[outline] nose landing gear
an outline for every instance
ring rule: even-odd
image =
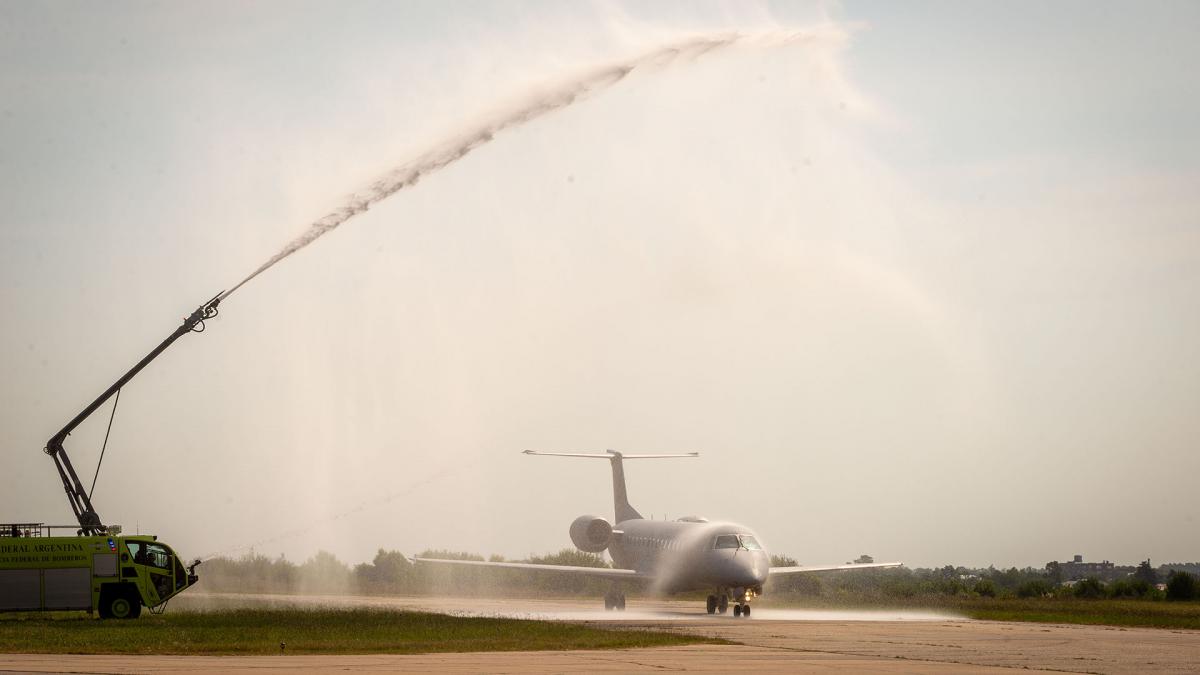
[[[728,611],[729,599],[728,591],[723,590],[720,590],[715,594],[707,596],[706,608],[707,614],[724,614]],[[739,600],[734,604],[733,617],[749,617],[751,613],[749,601],[750,595],[746,593],[734,595],[745,600]]]
[[[749,617],[751,613],[749,600],[760,592],[755,589],[746,590],[734,589],[731,596],[736,599],[733,613],[734,617]],[[727,589],[718,589],[716,593],[707,597],[706,609],[708,614],[725,614],[728,608],[731,592]]]

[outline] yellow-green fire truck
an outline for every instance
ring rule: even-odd
[[[167,600],[197,582],[196,561],[186,568],[172,549],[152,536],[123,536],[118,526],[105,526],[91,503],[91,491],[84,488],[66,453],[64,442],[74,429],[114,395],[113,416],[121,388],[177,339],[191,332],[203,332],[206,320],[217,316],[221,293],[185,317],[184,323],[49,440],[44,450],[53,459],[79,526],[47,526],[40,523],[0,524],[0,611],[85,610],[98,613],[103,618],[133,618],[139,616],[142,607],[162,611]],[[75,536],[53,536],[53,530],[75,530]],[[108,434],[99,454],[102,462]]]
[[[0,611],[81,610],[99,613],[100,618],[137,618],[143,606],[152,610],[164,608],[167,600],[198,581],[193,569],[186,569],[172,549],[152,536],[123,536],[115,526],[107,529],[112,533],[96,536],[52,536],[56,526],[32,523],[0,525]]]

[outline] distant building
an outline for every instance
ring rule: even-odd
[[[1127,576],[1133,573],[1136,567],[1132,566],[1118,566],[1107,560],[1100,562],[1085,562],[1082,555],[1075,555],[1071,561],[1057,563],[1063,582],[1077,581],[1085,578],[1094,577],[1104,581],[1110,581]],[[1047,565],[1048,570],[1053,565]]]

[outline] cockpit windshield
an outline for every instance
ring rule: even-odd
[[[739,544],[737,535],[719,535],[715,538],[713,547],[716,549],[734,549],[739,548]]]
[[[753,551],[758,551],[763,550],[762,547],[753,535],[746,535],[726,534],[716,536],[713,544],[713,548],[718,549],[743,549]]]

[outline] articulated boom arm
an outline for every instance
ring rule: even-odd
[[[74,430],[177,339],[190,332],[203,332],[204,321],[217,316],[221,293],[217,295],[198,308],[183,321],[182,325],[119,379],[48,441],[44,451],[54,459],[72,509],[78,519],[81,534],[94,535],[103,533],[106,528],[93,507],[89,496],[73,467],[62,444]]]

